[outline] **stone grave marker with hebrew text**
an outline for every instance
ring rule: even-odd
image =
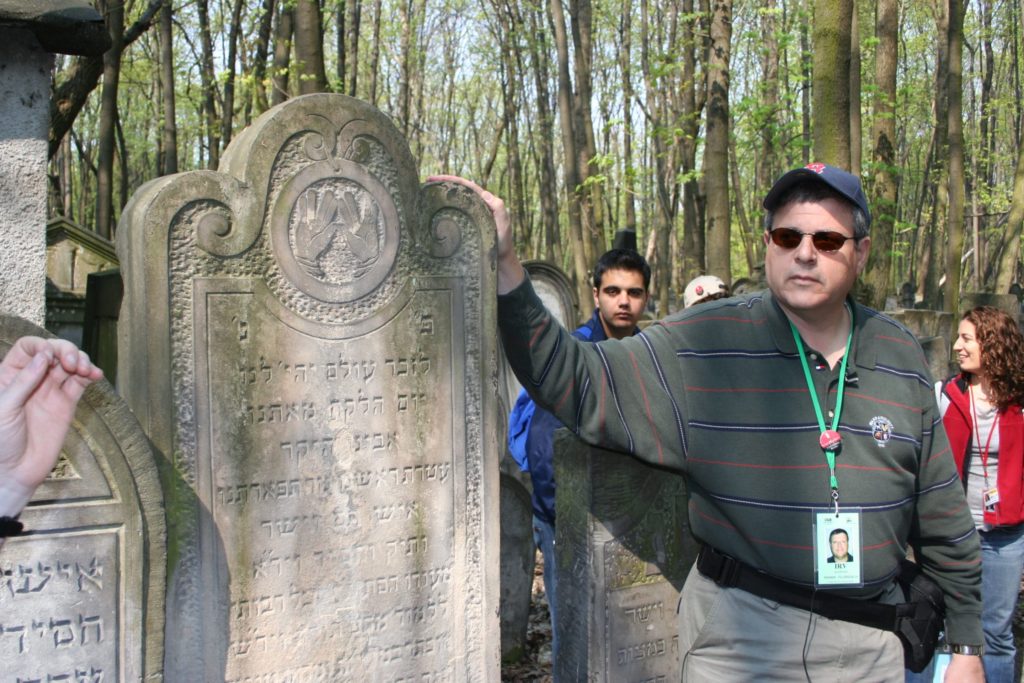
[[[686,480],[680,475],[646,465],[626,455],[590,446],[564,428],[554,436],[555,468],[558,483],[556,541],[560,654],[554,665],[556,678],[563,680],[638,683],[648,681],[680,681],[683,657],[678,648],[677,604],[682,587],[699,549],[688,525]]]
[[[7,539],[0,550],[0,681],[71,681],[86,682],[161,680],[164,616],[164,509],[154,454],[132,413],[106,380],[90,387],[82,397],[55,467],[19,517],[26,527],[23,535]],[[0,316],[0,358],[21,335],[50,336],[42,329],[20,318]]]
[[[296,98],[265,113],[230,144],[217,172],[190,172],[162,178],[140,187],[126,209],[118,233],[126,296],[120,323],[119,381],[154,443],[173,465],[163,473],[169,496],[170,537],[167,677],[172,680],[279,681],[495,681],[498,669],[498,512],[494,228],[486,207],[464,188],[439,184],[422,187],[406,142],[381,111],[341,95],[319,94]]]

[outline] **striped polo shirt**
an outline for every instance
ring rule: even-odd
[[[688,309],[653,325],[635,337],[592,344],[577,342],[546,312],[528,281],[499,300],[499,322],[507,357],[524,387],[584,440],[687,474],[690,492],[689,511],[693,533],[704,542],[776,577],[808,586],[814,585],[813,514],[831,507],[828,466],[818,441],[820,430],[787,317],[768,290]],[[840,423],[843,446],[835,461],[841,508],[860,510],[863,587],[839,591],[852,597],[874,598],[890,585],[910,544],[926,572],[942,586],[947,598],[947,635],[951,643],[980,643],[980,561],[978,541],[941,422],[923,352],[911,333],[893,320],[851,301],[854,329]],[[828,422],[836,403],[840,363],[830,369],[813,349],[806,349],[815,391]]]

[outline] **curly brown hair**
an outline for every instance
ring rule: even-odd
[[[990,385],[990,399],[1001,411],[1013,404],[1024,405],[1024,337],[1018,324],[1012,317],[1003,311],[990,306],[978,306],[964,314],[963,319],[972,323],[975,327],[976,335],[981,351],[981,365]]]

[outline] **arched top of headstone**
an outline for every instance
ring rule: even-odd
[[[581,316],[577,292],[562,269],[546,261],[536,260],[528,260],[523,263],[523,267],[529,274],[535,288],[547,307],[564,327],[573,328]]]
[[[31,29],[44,49],[54,53],[91,56],[104,54],[111,46],[109,33],[100,14],[85,0],[36,0],[29,2],[22,0],[0,0],[0,26]]]

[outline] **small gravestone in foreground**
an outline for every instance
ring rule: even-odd
[[[161,680],[164,614],[164,516],[163,503],[152,450],[133,415],[105,380],[89,388],[81,400],[55,468],[37,490],[21,517],[26,533],[6,540],[0,552],[0,681],[73,681],[77,683]],[[17,318],[0,316],[0,358],[18,338],[25,335],[48,336],[43,329]]]

